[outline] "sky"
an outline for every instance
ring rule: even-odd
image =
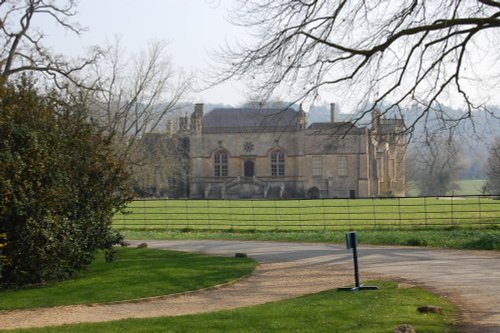
[[[240,27],[232,25],[228,20],[229,12],[234,2],[229,0],[80,0],[78,9],[79,15],[74,19],[88,29],[80,37],[47,20],[38,22],[47,35],[46,42],[53,47],[55,51],[74,56],[83,55],[86,47],[93,45],[103,45],[119,36],[124,46],[130,51],[146,50],[148,42],[155,40],[168,42],[167,51],[174,65],[200,79],[210,69],[214,62],[209,55],[227,43],[233,45],[239,42],[250,41],[249,32]],[[220,103],[236,106],[245,102],[247,98],[244,85],[240,82],[230,82],[207,90],[193,92],[189,97],[189,102],[198,103]],[[489,103],[500,105],[500,95],[491,93],[491,86],[483,91],[480,82],[475,82],[473,88],[481,95],[487,95]],[[493,62],[480,59],[471,68],[485,68],[487,74],[489,64],[498,65],[498,59],[493,53]],[[346,100],[337,100],[339,96],[330,94],[332,101],[323,99],[323,102],[336,102],[340,105],[345,105]],[[500,85],[500,77],[495,80]],[[448,103],[453,106],[453,98]]]
[[[87,30],[80,36],[65,30],[48,20],[42,19],[38,24],[46,34],[46,43],[56,51],[72,56],[78,56],[84,54],[86,48],[92,45],[102,45],[118,36],[128,51],[146,50],[148,42],[154,40],[167,41],[167,52],[175,66],[187,72],[194,72],[197,78],[210,70],[211,62],[210,54],[227,42],[231,43],[245,38],[243,29],[230,24],[227,19],[230,1],[218,0],[79,0],[78,14],[75,20]],[[246,97],[243,85],[233,82],[203,91],[191,93],[192,102],[213,103],[221,103],[235,105],[245,102]]]

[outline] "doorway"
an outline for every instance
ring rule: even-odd
[[[249,160],[246,160],[244,164],[244,177],[253,177],[254,175],[254,162]]]

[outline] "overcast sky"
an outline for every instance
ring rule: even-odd
[[[244,31],[240,28],[233,26],[227,21],[229,1],[219,0],[80,0],[78,8],[79,15],[74,19],[87,29],[80,37],[53,24],[42,21],[39,24],[47,35],[46,42],[57,51],[74,56],[82,55],[85,51],[85,47],[92,45],[104,45],[106,40],[112,41],[115,35],[121,36],[122,44],[129,50],[146,50],[148,41],[155,40],[163,40],[168,42],[167,52],[171,55],[174,65],[179,66],[189,72],[196,71],[199,78],[202,72],[208,70],[210,60],[209,56],[210,52],[225,44],[226,40],[230,42],[244,38]],[[235,84],[228,84],[203,92],[193,93],[192,98],[194,102],[237,104],[245,102],[244,86]]]
[[[198,79],[209,69],[210,58],[209,54],[228,42],[234,45],[236,41],[241,42],[249,39],[247,31],[228,22],[229,11],[234,2],[229,0],[80,0],[79,13],[75,20],[88,29],[80,37],[46,21],[39,22],[47,36],[46,42],[57,51],[74,56],[83,54],[85,47],[92,45],[103,45],[108,41],[112,41],[116,35],[121,37],[122,44],[131,51],[146,50],[148,42],[152,40],[163,40],[168,42],[168,51],[175,66],[181,67],[188,72],[195,72]],[[219,103],[237,105],[246,101],[245,87],[241,84],[229,83],[206,91],[193,93],[190,97],[190,102]],[[488,67],[493,65],[498,66],[498,59],[493,53],[492,61],[479,60],[469,66],[474,70],[488,72]],[[500,95],[491,93],[491,87],[483,92],[481,82],[477,82],[473,88],[488,97],[490,103],[500,105]],[[328,102],[338,102],[341,106],[346,103],[330,94]],[[500,77],[495,82],[500,85]]]

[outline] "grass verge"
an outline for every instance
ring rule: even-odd
[[[417,332],[438,333],[453,333],[458,331],[454,323],[457,312],[453,305],[444,298],[439,297],[419,288],[398,289],[396,283],[379,281],[373,281],[369,284],[377,284],[381,289],[377,291],[351,292],[338,292],[334,290],[283,301],[246,308],[205,314],[176,317],[166,317],[146,319],[134,319],[95,324],[81,324],[39,329],[17,330],[16,332],[165,332],[313,332],[326,332],[375,333],[390,332],[400,324],[407,323],[415,327]],[[416,307],[429,304],[442,307],[444,315],[434,314],[421,314],[417,312]]]
[[[69,280],[51,283],[41,287],[36,287],[13,290],[0,290],[0,310],[8,310],[26,308],[46,307],[75,304],[88,304],[132,299],[176,293],[208,287],[228,282],[250,273],[256,267],[256,262],[250,259],[239,258],[216,257],[194,254],[152,249],[120,248],[115,261],[107,264],[101,254],[85,271],[81,271]]]
[[[494,250],[500,250],[500,228],[482,229],[475,229],[449,228],[447,229],[417,230],[405,230],[401,231],[389,230],[382,230],[378,231],[366,230],[358,231],[358,239],[361,244],[384,245],[423,246],[442,248]],[[126,230],[122,231],[127,239],[213,239],[246,240],[290,241],[303,242],[320,242],[345,243],[345,232],[337,231],[251,231],[244,232],[238,231],[217,232],[192,230],[179,231],[150,230]]]

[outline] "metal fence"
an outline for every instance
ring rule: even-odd
[[[500,200],[496,200],[497,196],[465,196],[449,197],[413,197],[382,199],[378,198],[358,199],[274,200],[219,200],[153,199],[133,201],[123,213],[117,213],[114,218],[114,227],[118,229],[206,230],[249,230],[275,230],[282,231],[305,230],[404,229],[462,227],[500,227]]]

